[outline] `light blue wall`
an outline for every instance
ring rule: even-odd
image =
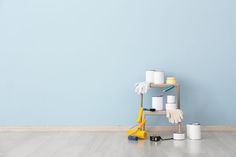
[[[144,71],[148,69],[159,69],[164,71],[169,75],[175,75],[182,86],[182,105],[185,116],[185,122],[199,122],[205,124],[236,124],[236,84],[236,0],[115,0],[0,0],[0,125],[62,125],[66,124],[71,125],[75,124],[90,125],[127,125],[134,124],[138,110],[138,97],[133,91],[134,83],[144,80]],[[165,123],[166,119],[162,118],[156,124]],[[150,96],[146,101],[146,106],[150,105]],[[151,121],[156,121],[154,117]]]

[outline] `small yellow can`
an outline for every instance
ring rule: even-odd
[[[166,82],[166,84],[176,84],[177,82],[175,77],[167,77]]]

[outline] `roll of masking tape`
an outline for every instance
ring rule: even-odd
[[[163,110],[163,97],[161,96],[157,96],[159,97],[152,97],[152,108],[155,108],[157,110]]]
[[[166,106],[166,110],[170,110],[177,109],[177,105],[174,103],[167,103]]]
[[[149,70],[147,71],[146,72],[146,82],[153,83],[154,83],[154,74],[155,70]]]
[[[166,82],[166,84],[176,84],[177,82],[175,77],[167,77]]]
[[[176,140],[184,140],[185,138],[185,134],[183,133],[173,133],[173,139]]]
[[[159,71],[155,71],[154,74],[154,84],[164,84],[164,72]]]
[[[167,103],[171,103],[169,104],[175,103],[175,96],[171,95],[167,95]]]

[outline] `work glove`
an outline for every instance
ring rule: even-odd
[[[140,94],[144,94],[148,92],[147,91],[150,87],[150,83],[148,82],[139,82],[141,83],[136,83],[135,86],[135,92],[140,95]]]
[[[171,124],[172,122],[172,124],[181,122],[183,119],[183,114],[182,110],[178,109],[173,109],[169,110],[166,110],[166,116],[168,119]]]

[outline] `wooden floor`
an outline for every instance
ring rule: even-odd
[[[203,132],[203,140],[166,141],[155,143],[146,140],[135,142],[129,142],[125,132],[0,132],[0,157],[150,157],[158,156],[161,157],[200,157],[236,157],[236,132]],[[171,134],[160,133],[161,136],[166,137]]]

